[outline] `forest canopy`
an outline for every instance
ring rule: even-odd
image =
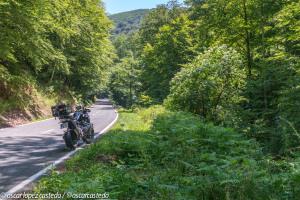
[[[141,22],[144,17],[150,10],[148,9],[140,9],[136,10],[125,12],[109,15],[109,18],[114,22],[115,26],[113,33],[114,35],[118,35],[125,34],[125,35],[130,34],[137,31],[139,29],[140,25]]]
[[[110,41],[110,32],[112,27],[112,23],[105,14],[102,4],[97,0],[68,0],[62,1],[40,0],[33,1],[29,0],[5,0],[0,2],[0,25],[1,29],[0,36],[0,90],[1,88],[0,99],[1,106],[0,113],[10,108],[2,106],[8,102],[16,102],[11,107],[13,108],[17,106],[22,108],[32,104],[33,96],[38,93],[55,94],[62,96],[61,100],[70,96],[79,99],[86,99],[93,95],[98,93],[105,81],[105,72],[112,63],[114,56],[113,46]]]
[[[120,36],[115,39],[117,52],[121,62],[124,57],[133,55],[139,65],[135,80],[140,82],[140,87],[135,87],[134,91],[130,93],[120,89],[117,91],[123,91],[122,100],[116,96],[112,96],[115,102],[126,107],[130,104],[123,104],[125,98],[130,99],[134,93],[134,105],[145,105],[165,103],[171,109],[188,111],[200,115],[203,119],[214,122],[216,124],[232,127],[251,138],[254,138],[260,142],[266,152],[277,155],[291,155],[299,143],[300,117],[299,103],[300,69],[300,44],[299,40],[300,36],[300,0],[283,1],[243,0],[186,0],[184,6],[175,0],[151,10],[144,18],[138,31],[127,36]],[[123,83],[117,87],[128,87]]]

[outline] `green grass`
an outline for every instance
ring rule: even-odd
[[[203,123],[194,115],[181,112],[170,112],[159,106],[132,112],[122,111],[118,122],[112,130],[104,136],[97,143],[82,151],[66,163],[66,170],[63,174],[53,171],[52,175],[41,180],[35,189],[36,193],[58,192],[87,193],[109,193],[111,199],[222,199],[298,199],[300,192],[298,185],[300,181],[299,167],[296,162],[290,163],[286,161],[274,161],[264,156],[256,142],[245,138],[240,134],[231,130]]]

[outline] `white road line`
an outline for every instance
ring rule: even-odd
[[[11,195],[21,190],[26,186],[31,183],[35,181],[52,169],[63,162],[67,159],[69,158],[77,152],[82,149],[87,145],[85,144],[79,148],[69,153],[57,160],[53,163],[47,167],[43,169],[37,173],[25,180],[8,191],[9,192],[4,193],[4,197],[5,196]],[[100,137],[100,135],[104,133],[110,129],[117,121],[119,116],[117,112],[116,110],[116,112],[117,114],[115,119],[106,127],[98,134],[94,137],[96,138]],[[1,199],[4,200],[6,199]]]

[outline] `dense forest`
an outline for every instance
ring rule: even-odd
[[[110,76],[108,84],[111,96],[115,103],[131,109],[159,104],[174,112],[185,112],[173,116],[157,115],[158,119],[153,122],[150,134],[156,139],[151,140],[165,153],[156,152],[162,160],[155,160],[151,145],[145,145],[146,150],[141,151],[142,156],[149,156],[154,160],[151,166],[159,167],[161,163],[166,168],[163,190],[158,186],[152,191],[159,191],[159,199],[182,199],[179,197],[195,187],[203,192],[197,196],[196,192],[189,199],[299,199],[300,195],[295,185],[299,184],[299,170],[300,118],[300,0],[292,0],[266,1],[262,0],[187,0],[184,5],[172,0],[166,5],[160,5],[145,16],[138,31],[127,36],[120,36],[113,41],[119,58]],[[249,142],[254,140],[258,147],[243,147],[244,142],[220,136],[216,139],[217,129],[204,128],[197,136],[191,136],[189,141],[184,134],[194,135],[192,122],[196,126],[197,122],[187,121],[184,113],[193,113],[200,121],[232,129]],[[262,153],[260,158],[253,155],[247,156],[254,149]],[[253,164],[259,168],[254,169],[258,174],[248,169]],[[172,157],[178,166],[173,168],[172,162],[168,162]],[[176,174],[178,179],[173,180],[168,172]],[[229,158],[222,154],[222,150],[228,152]],[[144,184],[162,183],[159,181],[147,182]],[[197,148],[201,149],[198,154],[194,154]],[[248,181],[240,176],[249,176]],[[182,186],[184,191],[176,193]],[[234,176],[228,166],[237,174]],[[195,155],[191,158],[182,155]],[[216,146],[209,149],[208,144]],[[237,152],[245,151],[240,156]],[[160,146],[161,142],[167,146]],[[126,174],[130,174],[129,168]],[[174,133],[176,137],[169,134]]]
[[[118,104],[127,107],[135,105],[147,105],[164,103],[169,109],[187,111],[198,115],[203,119],[223,126],[232,127],[249,137],[254,138],[262,144],[264,151],[276,155],[292,155],[299,145],[300,115],[299,95],[300,43],[300,4],[299,0],[283,1],[262,1],[232,0],[228,1],[218,0],[195,1],[188,0],[185,6],[173,1],[166,5],[162,5],[151,11],[144,19],[139,30],[125,38],[121,36],[115,40],[119,61],[111,75],[109,85],[112,97]]]
[[[104,10],[99,1],[95,0],[81,1],[66,0],[62,1],[40,0],[35,1],[25,0],[5,0],[0,2],[0,24],[1,28],[0,39],[0,114],[6,115],[15,110],[19,113],[27,113],[39,116],[40,107],[49,107],[57,101],[70,101],[68,102],[83,101],[89,99],[100,91],[104,84],[106,78],[107,70],[113,63],[114,55],[113,47],[110,41],[110,33],[113,25],[106,15]]]
[[[110,17],[117,23],[113,34],[113,24],[106,15],[102,3],[97,0],[69,0],[61,1],[39,0],[4,0],[0,5],[0,114],[16,108],[36,109],[37,101],[54,98],[58,101],[69,99],[76,101],[87,101],[97,94],[107,92],[113,103],[121,107],[119,125],[101,141],[70,161],[67,166],[69,171],[63,175],[54,173],[49,179],[44,179],[37,188],[36,192],[95,191],[109,191],[115,199],[300,199],[299,183],[300,107],[300,0],[187,0],[182,5],[175,0],[148,11],[138,26],[136,25],[145,11],[133,15],[126,13],[118,17]],[[132,19],[133,26],[124,29],[120,18]]]
[[[113,33],[115,35],[125,34],[129,34],[134,32],[138,30],[141,22],[144,17],[150,10],[146,9],[140,9],[136,10],[109,15],[111,16],[108,17],[114,22],[115,26]]]

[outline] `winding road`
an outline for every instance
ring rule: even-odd
[[[12,188],[19,187],[31,177],[55,162],[69,156],[71,151],[65,150],[64,142],[62,138],[63,132],[60,128],[58,120],[52,119],[11,128],[0,129],[0,193],[17,190]],[[112,105],[106,100],[98,100],[95,105],[92,106],[90,115],[91,120],[94,124],[95,133],[100,134],[116,121],[117,115]]]

